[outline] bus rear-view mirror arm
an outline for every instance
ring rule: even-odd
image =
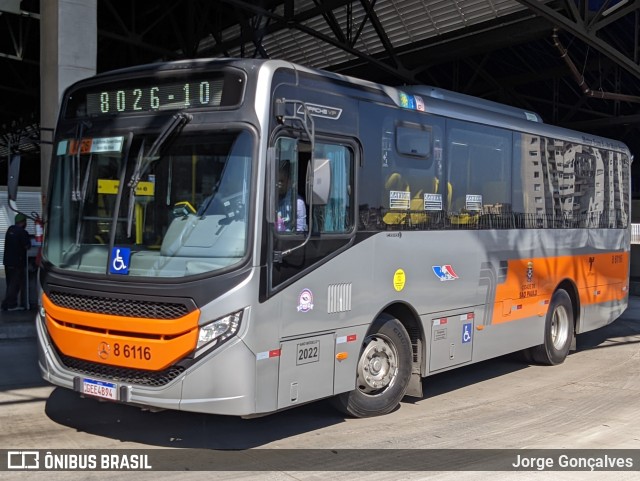
[[[308,194],[310,190],[314,193],[314,171],[315,145],[315,130],[314,121],[306,105],[303,101],[280,98],[275,100],[274,107],[274,114],[278,123],[283,124],[288,120],[301,123],[305,132],[309,139],[311,146],[311,158],[307,170],[307,180],[306,193]],[[309,224],[304,241],[299,245],[283,251],[274,251],[273,256],[274,262],[281,262],[284,257],[297,250],[304,247],[310,241],[312,229]],[[309,213],[313,213],[314,195],[309,195],[307,199],[309,203]],[[287,115],[286,109],[287,105],[293,105],[293,115]],[[298,114],[298,108],[302,108],[302,118]],[[273,189],[274,185],[269,188]]]

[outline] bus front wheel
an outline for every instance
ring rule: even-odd
[[[547,314],[545,324],[544,343],[538,346],[531,348],[530,353],[532,360],[540,364],[551,365],[561,364],[566,358],[570,349],[574,334],[574,323],[572,302],[568,293],[563,289],[559,289],[553,294]]]
[[[399,320],[389,315],[381,315],[373,324],[369,333],[364,340],[357,366],[356,390],[340,394],[334,397],[333,403],[340,411],[355,417],[368,417],[386,414],[395,409],[406,392],[411,374],[412,362],[412,352],[411,341],[406,330]]]

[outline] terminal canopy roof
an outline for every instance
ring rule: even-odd
[[[629,144],[635,150],[640,147],[638,131],[640,102],[640,2],[633,0],[219,0],[97,0],[98,25],[98,68],[100,72],[137,64],[182,58],[231,56],[286,59],[312,67],[326,69],[392,85],[425,84],[458,91],[535,111],[547,122],[619,139]],[[38,151],[39,87],[39,0],[0,0],[0,157],[5,159],[8,143],[26,153]]]

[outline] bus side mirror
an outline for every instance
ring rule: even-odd
[[[329,159],[320,159],[316,158],[313,162],[314,175],[313,176],[313,184],[312,188],[313,192],[313,205],[325,205],[328,203],[329,199],[331,183],[331,171]]]
[[[9,205],[12,210],[17,211],[17,206],[16,201],[17,201],[19,178],[21,157],[19,154],[15,154],[10,157],[10,161],[8,169],[8,180],[7,185],[8,191]]]

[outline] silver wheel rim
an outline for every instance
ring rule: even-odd
[[[386,337],[376,334],[365,339],[365,346],[358,363],[358,388],[364,393],[370,395],[378,394],[385,390],[393,384],[397,376],[398,370],[398,353],[393,343]]]
[[[567,310],[564,306],[557,306],[553,313],[551,321],[551,337],[553,345],[556,350],[561,350],[566,343],[569,333],[569,318]]]

